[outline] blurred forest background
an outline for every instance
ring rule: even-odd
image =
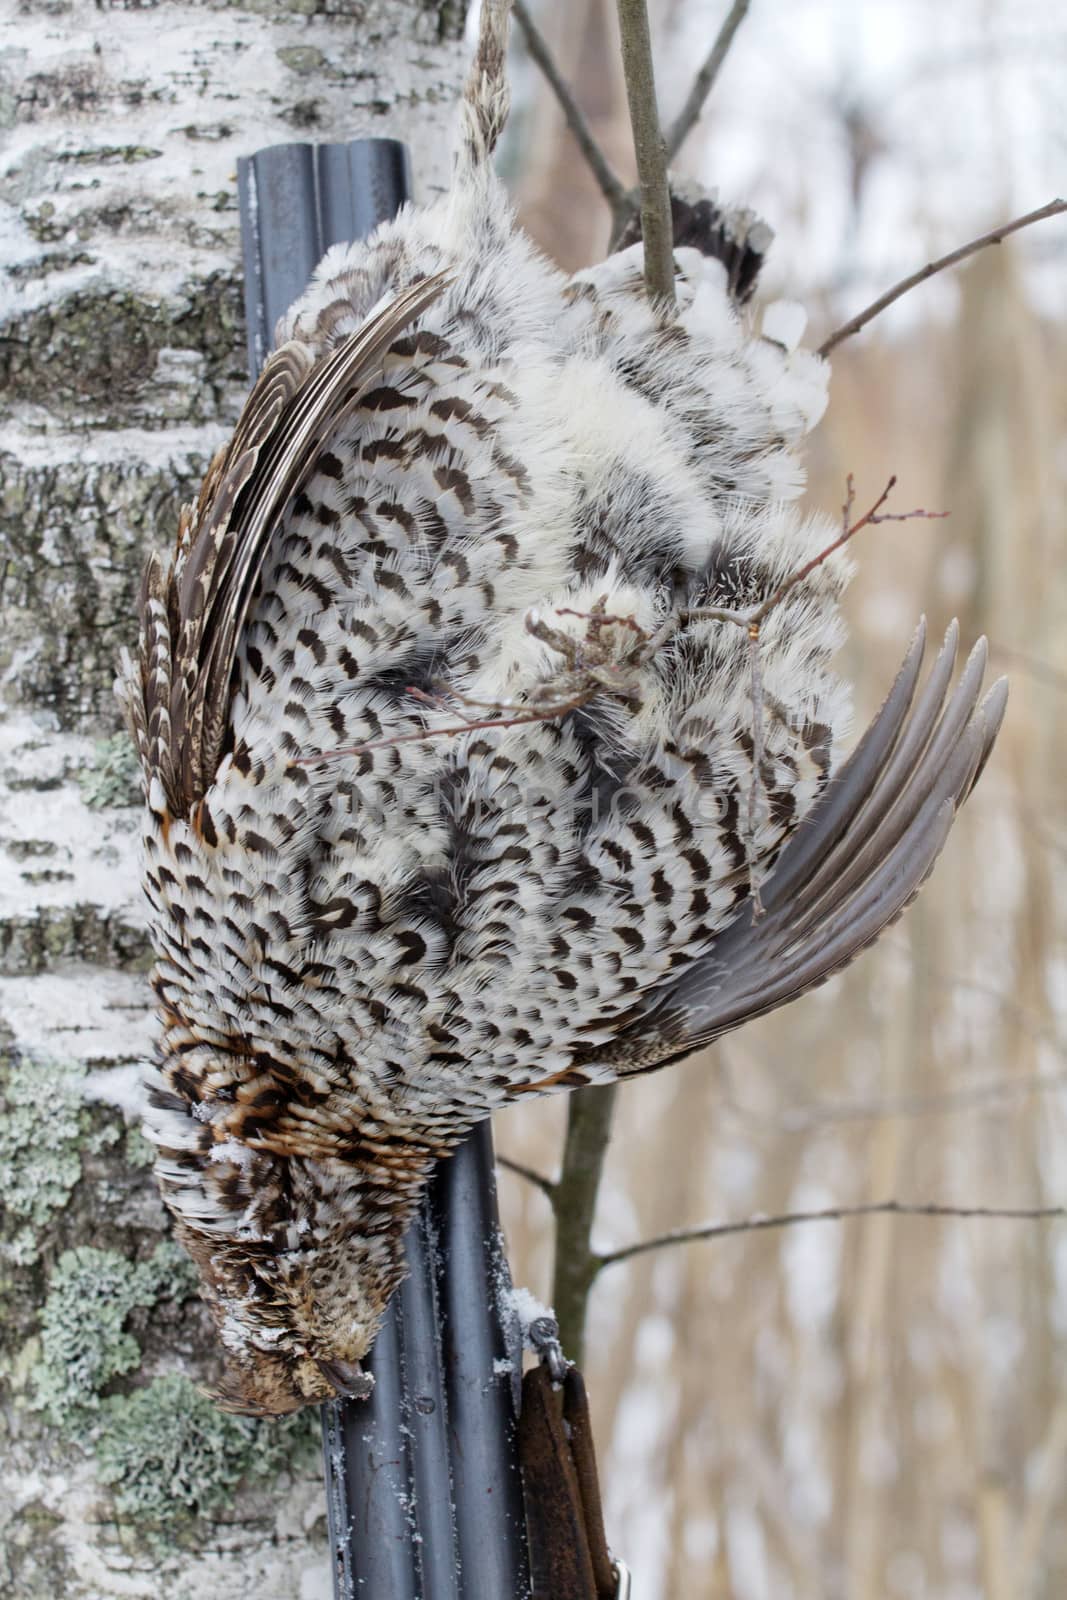
[[[834,354],[830,411],[810,444],[808,503],[834,514],[851,471],[864,508],[896,473],[895,508],[948,509],[949,519],[876,528],[857,540],[844,670],[856,683],[856,727],[875,710],[922,611],[936,636],[958,614],[966,649],[983,632],[1014,687],[1001,742],[923,897],[875,951],[821,991],[682,1066],[622,1090],[592,1239],[604,1250],[687,1224],[882,1200],[1032,1207],[1062,1202],[1067,1174],[1067,948],[1065,944],[1067,655],[1064,491],[1067,474],[1067,229],[1057,220],[928,283]],[[602,1272],[592,1293],[585,1367],[601,1444],[608,1528],[643,1600],[1044,1600],[1067,1593],[1067,1228],[1063,1223],[880,1217],[749,1234],[654,1252]],[[808,307],[811,344],[917,266],[1062,192],[1067,151],[1067,17],[1026,0],[756,2],[737,36],[707,111],[674,166],[761,213],[778,235],[759,298],[796,297]],[[564,265],[579,266],[604,253],[608,216],[549,91],[517,41],[517,106],[506,156],[524,224]],[[602,0],[532,8],[612,164],[633,178],[612,4]],[[663,122],[675,115],[727,9],[700,0],[652,0]],[[536,1186],[505,1172],[501,1200],[515,1278],[549,1294],[554,1225]],[[498,1119],[499,1152],[550,1175],[557,1171],[567,1104],[546,1101]]]

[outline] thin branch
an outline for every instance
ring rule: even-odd
[[[1051,1206],[1030,1208],[962,1207],[936,1203],[912,1204],[890,1200],[855,1205],[754,1217],[742,1221],[676,1230],[600,1255],[597,1259],[598,1271],[660,1248],[744,1233],[774,1230],[810,1222],[834,1222],[875,1215],[917,1216],[938,1218],[999,1219],[1033,1221],[1067,1219],[1067,1206]]]
[[[294,758],[294,765],[318,765],[408,743],[421,743],[437,737],[453,737],[480,730],[503,729],[562,718],[605,691],[627,700],[636,693],[631,671],[645,662],[653,648],[658,648],[659,634],[652,641],[634,617],[607,616],[607,595],[601,596],[588,613],[561,607],[557,614],[581,617],[587,624],[584,639],[578,639],[548,624],[534,607],[525,617],[526,631],[565,658],[569,671],[556,681],[556,693],[547,694],[543,685],[528,700],[488,700],[467,696],[446,687],[432,694],[414,685],[405,691],[412,699],[435,710],[446,710],[453,701],[463,710],[480,713],[466,721],[435,728],[422,728],[312,755]],[[606,627],[624,626],[635,634],[635,643],[620,663],[612,659],[612,647],[603,637]]]
[[[571,696],[539,705],[514,705],[507,702],[481,702],[457,695],[452,696],[462,705],[485,705],[494,711],[495,715],[435,728],[422,728],[410,732],[319,753],[315,755],[292,758],[294,765],[320,765],[345,757],[354,757],[408,743],[426,742],[432,738],[455,737],[471,732],[522,726],[537,722],[554,720],[582,707],[604,686],[592,679]],[[406,692],[416,701],[441,708],[441,701],[410,685]]]
[[[859,331],[890,305],[912,289],[939,272],[965,259],[988,245],[997,244],[1014,232],[1067,211],[1067,201],[1056,199],[1041,208],[1016,219],[968,243],[927,265],[899,282],[870,305],[831,334],[819,348],[818,354],[825,358],[839,344]]]
[[[540,1189],[552,1207],[556,1234],[552,1302],[558,1324],[560,1344],[569,1359],[582,1365],[588,1298],[602,1262],[591,1246],[590,1238],[611,1129],[616,1085],[583,1089],[570,1097],[566,1135],[560,1177],[555,1180],[498,1152],[497,1163]]]
[[[855,497],[853,475],[847,477],[846,499],[842,509],[842,531],[839,537],[809,561],[789,575],[783,584],[748,617],[749,626],[759,626],[792,590],[864,528],[887,522],[920,519],[940,519],[948,516],[948,512],[931,512],[920,508],[904,513],[880,512],[897,481],[896,476],[891,476],[882,494],[872,507],[854,523],[850,521]]]
[[[667,152],[659,121],[646,0],[617,0],[623,63],[639,181],[641,226],[644,249],[644,271],[646,288],[651,301],[669,309],[675,305],[672,210],[667,171]]]
[[[538,1171],[497,1151],[496,1160],[498,1166],[517,1175],[541,1190],[551,1202],[554,1202],[559,1184]]]
[[[666,146],[668,160],[673,160],[701,114],[707,99],[717,79],[737,32],[749,9],[750,0],[735,0],[722,25],[707,58],[698,73],[684,105],[667,135]]]
[[[611,166],[595,138],[567,83],[560,72],[546,41],[533,19],[524,0],[513,0],[514,15],[524,33],[529,53],[542,72],[562,109],[566,122],[613,213],[629,206],[629,191]]]
[[[891,476],[883,492],[869,510],[852,523],[851,518],[855,497],[853,474],[849,474],[846,483],[846,498],[842,508],[842,530],[838,537],[808,561],[790,573],[777,590],[758,606],[750,610],[736,611],[720,608],[696,606],[680,613],[680,620],[687,624],[694,621],[717,620],[729,622],[746,629],[750,638],[759,636],[762,623],[793,589],[864,528],[888,522],[900,522],[917,519],[940,519],[948,516],[948,512],[932,512],[919,508],[903,513],[890,513],[881,511],[897,481],[896,476]]]

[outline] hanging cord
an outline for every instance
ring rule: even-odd
[[[622,1563],[612,1561],[605,1535],[592,1426],[584,1381],[578,1369],[564,1358],[554,1318],[540,1317],[530,1324],[528,1338],[539,1358],[539,1364],[524,1375],[518,1433],[532,1580],[532,1600],[626,1600],[630,1592],[629,1576]]]

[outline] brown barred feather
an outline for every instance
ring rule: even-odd
[[[299,490],[315,456],[358,403],[362,387],[378,366],[391,341],[444,291],[449,275],[437,272],[401,292],[385,308],[317,365],[306,348],[292,340],[271,357],[250,395],[229,446],[213,460],[188,528],[180,530],[178,555],[166,580],[155,557],[146,572],[141,615],[152,620],[140,646],[144,713],[134,712],[134,727],[148,725],[147,770],[159,777],[173,815],[187,817],[211,783],[224,743],[236,647],[271,535],[285,506]],[[165,651],[160,607],[169,619],[169,651]]]

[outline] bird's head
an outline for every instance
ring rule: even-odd
[[[287,1415],[305,1406],[343,1398],[366,1399],[373,1390],[373,1378],[362,1370],[360,1363],[329,1362],[306,1356],[281,1354],[271,1355],[261,1350],[231,1358],[221,1382],[207,1393],[220,1409],[231,1413],[261,1417]]]
[[[179,1238],[198,1268],[201,1293],[218,1327],[226,1369],[213,1397],[224,1410],[252,1415],[284,1414],[342,1396],[366,1397],[371,1385],[361,1367],[406,1269],[403,1240],[437,1149],[387,1139],[379,1128],[372,1146],[365,1126],[345,1117],[347,1102],[335,1096],[330,1119],[297,1116],[274,1075],[246,1057],[206,1048],[191,1066],[188,1052],[166,1063],[174,1088],[163,1077],[152,1085],[145,1127],[157,1146],[156,1174]]]
[[[357,1240],[304,1242],[297,1249],[272,1249],[265,1243],[219,1243],[185,1226],[179,1231],[202,1272],[202,1292],[217,1323],[226,1354],[224,1375],[211,1396],[224,1411],[257,1416],[281,1415],[341,1397],[367,1398],[374,1383],[361,1364],[376,1336],[391,1295],[403,1274],[400,1227],[389,1241],[380,1236],[372,1253]]]

